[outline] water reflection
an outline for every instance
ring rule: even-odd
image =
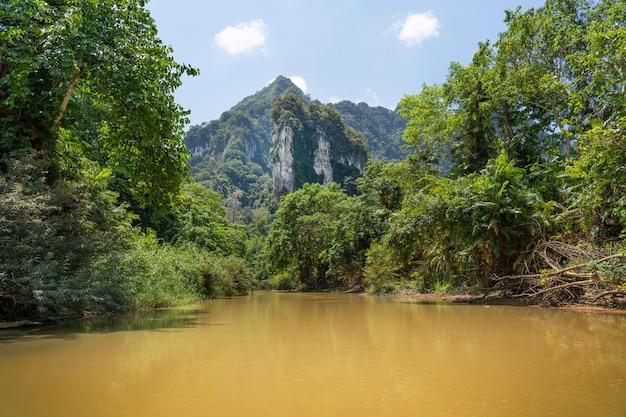
[[[207,313],[198,308],[183,308],[179,309],[163,309],[137,312],[113,317],[100,317],[72,320],[53,325],[0,330],[0,343],[10,343],[21,339],[25,336],[44,338],[74,339],[77,334],[88,333],[105,333],[125,331],[158,331],[193,327],[198,325],[198,315]]]

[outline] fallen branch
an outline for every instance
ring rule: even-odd
[[[626,253],[621,253],[610,255],[596,260],[588,261],[590,262],[575,265],[565,268],[543,274],[510,275],[502,277],[498,277],[494,280],[499,281],[510,279],[523,279],[544,278],[562,275],[567,277],[566,273],[570,272],[574,270],[583,268],[587,267],[591,263],[599,263],[606,262],[610,260],[621,258],[626,258]],[[583,277],[587,278],[587,275],[580,274],[570,274],[570,277],[576,278],[577,277]]]
[[[563,284],[542,290],[537,292],[533,294],[526,294],[531,296],[531,300],[542,294],[561,289],[574,286],[580,286],[594,283],[597,281],[589,279],[591,280],[581,281],[576,281]]]
[[[501,291],[512,299],[523,299],[528,303],[534,303],[540,300],[543,305],[561,305],[582,302],[582,303],[599,302],[605,297],[613,296],[626,297],[626,289],[615,286],[623,283],[622,272],[626,266],[626,253],[619,253],[608,255],[599,251],[590,251],[556,241],[539,243],[524,261],[516,260],[516,265],[522,265],[523,269],[519,275],[493,276],[492,281],[497,284],[492,289]]]
[[[600,299],[608,296],[612,296],[617,295],[626,296],[626,291],[622,290],[609,290],[611,291],[606,291],[599,294],[594,297],[592,301],[594,302]]]

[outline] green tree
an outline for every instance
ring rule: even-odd
[[[507,30],[500,35],[496,43],[497,51],[496,64],[498,75],[491,89],[505,107],[502,122],[510,141],[518,134],[527,135],[530,127],[543,138],[544,145],[540,149],[558,155],[570,156],[572,152],[572,134],[584,126],[584,117],[576,117],[570,98],[571,94],[582,86],[575,80],[576,76],[572,68],[571,55],[584,48],[584,38],[588,22],[587,15],[591,6],[588,0],[573,0],[567,1],[547,0],[545,6],[535,9],[507,11],[506,16]]]
[[[280,203],[274,220],[271,226],[265,249],[268,269],[272,275],[283,273],[292,274],[297,277],[299,282],[307,288],[316,288],[328,286],[331,282],[331,277],[327,275],[329,268],[328,251],[331,245],[334,226],[339,217],[343,203],[348,197],[340,190],[338,184],[332,183],[325,187],[320,184],[314,183],[305,185],[300,189],[283,197]]]
[[[41,175],[42,161],[26,154],[19,158],[7,161],[6,173],[0,176],[0,320],[44,316],[63,316],[84,311],[99,312],[123,309],[126,298],[121,288],[122,276],[104,273],[98,264],[102,257],[122,252],[129,247],[132,215],[117,203],[117,196],[106,187],[112,173],[83,158],[80,165],[80,181],[59,181],[49,186]]]
[[[454,140],[451,150],[453,162],[453,171],[459,174],[464,174],[477,172],[484,168],[488,160],[495,155],[495,127],[492,121],[493,107],[492,99],[485,86],[485,82],[491,69],[493,60],[492,51],[489,43],[481,43],[470,64],[464,67],[457,63],[451,64],[449,76],[443,87],[451,107],[456,110],[448,121],[451,127]]]
[[[53,2],[40,0],[10,0],[0,5],[0,98],[2,105],[0,116],[0,152],[4,158],[15,149],[32,148],[44,158],[54,161],[58,146],[60,128],[80,131],[82,127],[71,122],[81,119],[80,113],[98,107],[101,119],[93,129],[107,162],[113,166],[120,166],[128,174],[134,195],[143,203],[165,204],[175,194],[181,181],[186,175],[188,154],[181,138],[187,113],[173,101],[173,93],[183,74],[195,74],[197,70],[175,63],[170,50],[157,37],[156,25],[145,8],[145,1],[117,0],[66,0]]]
[[[493,110],[491,98],[486,89],[485,83],[493,63],[492,50],[489,43],[479,44],[479,49],[469,66],[463,66],[458,63],[452,63],[445,83],[440,86],[424,86],[421,93],[403,98],[399,105],[399,113],[407,119],[407,128],[404,134],[404,139],[416,147],[416,154],[427,164],[435,164],[456,175],[480,171],[496,152],[495,127],[492,121]]]
[[[415,95],[405,96],[399,103],[399,114],[407,120],[407,126],[403,135],[404,140],[415,147],[415,154],[427,164],[449,166],[449,153],[453,145],[452,132],[447,122],[452,117],[453,113],[443,87],[439,85],[429,86],[423,84],[421,92]]]
[[[172,211],[171,202],[178,197],[181,182],[186,178],[188,154],[181,138],[187,112],[174,102],[173,93],[184,74],[193,75],[196,71],[173,61],[171,50],[158,39],[155,25],[145,7],[145,1],[117,0],[8,1],[0,3],[0,183],[2,190],[0,238],[0,314],[2,318],[63,316],[85,312],[115,311],[134,305],[146,306],[152,303],[135,303],[136,289],[151,287],[160,296],[171,287],[184,296],[162,297],[169,300],[190,301],[198,298],[197,277],[179,272],[175,278],[156,261],[147,269],[133,260],[167,247],[167,260],[193,260],[182,247],[160,245],[156,238],[147,238],[130,224],[135,219],[114,189],[126,192],[124,199],[148,210]],[[199,225],[178,212],[180,218],[195,228]],[[155,251],[139,249],[149,241]],[[197,270],[198,261],[185,264]],[[173,286],[164,285],[171,277]]]
[[[215,192],[207,189],[201,185],[194,182],[188,182],[183,185],[181,192],[174,202],[172,213],[175,220],[171,224],[165,235],[168,241],[175,243],[192,242],[204,250],[225,255],[244,255],[244,233],[243,229],[235,225],[228,223],[222,197]]]
[[[403,168],[403,163],[386,162],[382,160],[375,160],[368,163],[364,176],[358,179],[359,192],[369,205],[382,208],[388,213],[395,210],[398,210],[401,206],[406,190],[402,185],[406,183],[407,177],[407,173]]]
[[[574,81],[578,87],[570,101],[575,108],[589,110],[579,115],[579,120],[591,127],[577,137],[580,157],[571,163],[568,173],[578,181],[579,197],[575,199],[575,207],[582,209],[584,227],[592,238],[601,242],[612,241],[622,236],[626,229],[626,169],[626,134],[626,101],[623,96],[626,91],[626,4],[619,1],[605,0],[599,2],[588,14],[588,28],[584,39],[586,47],[578,51],[570,57],[577,77]]]

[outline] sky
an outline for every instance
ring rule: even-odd
[[[328,103],[346,100],[394,109],[402,97],[419,93],[423,85],[439,84],[445,81],[451,61],[467,65],[478,48],[478,42],[496,41],[499,33],[505,30],[504,11],[543,6],[544,0],[376,0],[369,2],[362,0],[222,0],[218,2],[203,0],[150,0],[147,6],[157,25],[159,39],[173,48],[175,61],[200,69],[199,77],[183,77],[183,84],[175,93],[176,101],[191,112],[190,117],[192,126],[216,119],[244,98],[260,90],[279,75],[288,77],[313,99]]]

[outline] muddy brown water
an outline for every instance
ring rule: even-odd
[[[413,416],[513,416],[626,417],[626,316],[506,306],[479,306],[417,303],[410,300],[381,298],[350,294],[294,294],[259,292],[247,297],[211,301],[187,307],[104,320],[82,321],[52,328],[0,331],[0,415],[4,417],[193,416],[343,416]]]

